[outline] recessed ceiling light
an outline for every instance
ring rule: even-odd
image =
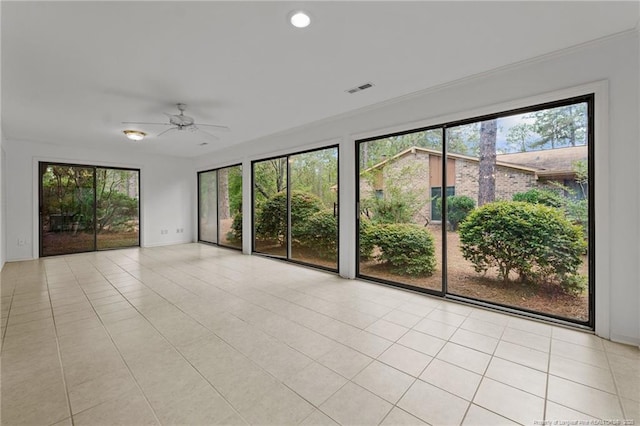
[[[290,22],[294,27],[299,28],[304,28],[310,25],[310,21],[311,21],[310,17],[306,12],[302,11],[295,11],[290,14]]]
[[[131,140],[138,141],[142,140],[147,135],[144,132],[136,130],[124,130],[123,132],[127,138]]]

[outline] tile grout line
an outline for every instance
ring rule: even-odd
[[[171,348],[197,372],[199,376],[207,382],[216,392],[232,409],[243,421],[247,421],[236,408],[200,371],[196,366],[192,364],[190,360],[186,358],[182,352],[147,318],[143,312],[139,311],[137,307],[131,303],[127,297],[105,277],[110,284],[138,313],[162,338]],[[96,314],[103,325],[119,355],[127,367],[129,372],[147,401],[157,420],[161,424],[143,389],[120,350],[118,346],[113,339],[111,333],[102,321],[97,311]],[[165,298],[154,290],[149,289],[155,293],[173,306],[205,328],[226,344],[233,347],[227,342],[211,330],[187,314],[179,307]],[[187,343],[195,342],[201,339],[197,338]],[[145,287],[150,288],[144,282],[140,281]],[[115,323],[128,320],[126,319],[116,321]],[[254,363],[254,361],[248,358],[250,362]],[[265,369],[265,373],[269,374]],[[258,367],[262,369],[259,365]]]
[[[549,341],[547,361],[547,370],[545,376],[546,380],[545,381],[545,389],[543,409],[543,419],[542,417],[543,422],[547,421],[547,408],[548,402],[549,386],[551,366],[551,357],[553,341],[553,336],[554,330],[552,327]]]
[[[609,371],[612,377],[615,389],[618,402],[623,418],[627,418],[626,410],[622,401],[622,394],[621,396],[618,383],[618,379],[617,379],[611,364],[611,360],[610,360],[608,351],[607,351],[605,346],[603,345],[605,356],[607,360],[607,364],[609,368]]]
[[[485,368],[483,373],[481,374],[481,378],[479,383],[474,392],[473,396],[471,397],[470,404],[468,405],[461,422],[461,424],[464,422],[472,405],[474,405],[474,401],[477,395],[481,385],[485,378],[489,367],[494,357],[500,342],[501,342],[504,335],[508,326],[508,321],[504,326],[499,338],[493,351],[490,355],[490,359]],[[492,411],[485,407],[481,407],[501,417],[508,418],[500,414]]]
[[[71,404],[70,402],[69,389],[67,383],[65,371],[63,363],[59,340],[58,331],[56,323],[55,313],[53,309],[53,305],[51,297],[51,291],[49,283],[49,278],[46,269],[46,263],[45,266],[45,278],[47,285],[47,290],[54,328],[58,360],[60,367],[61,374],[65,390],[65,394],[69,416],[72,426],[75,424],[74,422]],[[68,266],[66,259],[65,260],[65,264]],[[75,280],[75,273],[74,278]],[[77,278],[76,281],[77,284]]]
[[[95,307],[80,284],[78,282],[78,286],[86,297],[91,307],[102,327],[109,337],[109,339],[116,350],[120,358],[124,364],[131,377],[134,381],[138,389],[141,393],[152,413],[159,425],[161,423],[151,404],[135,376],[115,343],[111,334],[105,325],[100,316],[95,309]],[[110,401],[104,401],[102,402],[91,406],[77,413],[72,415],[72,424],[73,424],[75,416],[101,405]],[[102,272],[91,262],[90,262],[95,269],[107,280],[111,286],[115,288]],[[72,269],[73,276],[77,278]]]
[[[9,325],[9,318],[11,314],[11,310],[13,306],[14,297],[17,286],[17,284],[15,284],[12,289],[10,298],[9,306],[7,314],[7,322],[5,327],[4,328],[0,342],[0,353],[4,350],[5,344],[6,335]],[[1,288],[0,290],[0,295],[1,293]]]
[[[437,356],[442,350],[446,345],[446,344],[450,342],[450,338],[459,330],[464,321],[456,327],[456,331],[454,331],[448,339],[439,339],[445,342],[442,346],[433,356],[426,354],[424,354],[432,358],[415,377],[413,381],[393,405],[394,406],[404,411],[406,411],[397,405],[404,397],[415,384],[417,382],[421,379],[418,379],[437,357]],[[427,316],[437,309],[435,306],[429,313],[423,316],[410,330],[418,331],[413,328],[423,320],[427,318]],[[436,388],[455,396],[461,398],[460,396],[451,393],[435,385],[429,384],[430,385],[436,387]],[[388,416],[391,411],[391,409],[383,418],[380,423],[384,422],[384,421]],[[468,319],[472,311],[470,311],[465,317],[465,322],[467,318]],[[425,333],[422,333],[429,336],[437,338],[439,337],[429,335]],[[463,421],[466,414],[466,410],[462,420]],[[442,324],[448,325],[450,324],[443,323]],[[418,418],[418,417],[412,414],[414,417]],[[468,402],[471,404],[471,401]],[[425,420],[420,419],[421,421]],[[424,352],[418,351],[422,353]]]

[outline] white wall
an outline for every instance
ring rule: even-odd
[[[640,321],[638,310],[640,272],[636,263],[640,256],[639,199],[640,174],[637,161],[640,155],[638,119],[639,113],[639,65],[638,32],[627,33],[529,61],[402,98],[247,143],[197,160],[196,169],[203,169],[233,163],[243,159],[247,161],[283,152],[298,150],[316,145],[321,141],[341,140],[341,159],[348,159],[349,164],[341,164],[340,188],[341,210],[341,275],[352,278],[355,267],[355,251],[353,247],[355,232],[355,216],[354,199],[355,189],[354,140],[365,135],[371,136],[394,130],[406,129],[503,110],[508,105],[517,105],[520,100],[604,80],[609,85],[596,100],[596,109],[601,109],[596,126],[595,192],[596,196],[596,332],[600,335],[618,341],[640,344]],[[245,206],[250,202],[249,195],[245,194]],[[250,171],[245,169],[245,179],[250,178]]]
[[[6,192],[5,188],[6,182],[5,176],[6,170],[6,156],[4,148],[4,136],[0,130],[0,270],[2,270],[6,260]]]
[[[150,246],[189,242],[193,241],[193,226],[192,213],[195,203],[193,181],[193,162],[189,160],[155,156],[147,156],[125,152],[85,150],[67,147],[21,141],[5,140],[3,146],[6,152],[6,183],[7,261],[30,259],[38,257],[39,244],[38,221],[38,161],[52,161],[82,164],[139,168],[141,184],[141,246]],[[177,228],[183,228],[185,233],[176,233]],[[168,234],[161,234],[161,229],[168,229]],[[19,245],[18,240],[25,240],[25,245]]]

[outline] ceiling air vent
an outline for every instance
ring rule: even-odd
[[[369,82],[370,83],[365,83],[359,86],[346,90],[347,93],[353,94],[363,90],[368,89],[374,86],[373,84]]]

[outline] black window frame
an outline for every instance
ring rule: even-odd
[[[219,170],[235,167],[240,167],[242,172],[242,163],[237,163],[229,165],[206,170],[198,171],[197,174],[197,211],[198,215],[197,226],[197,237],[198,243],[207,244],[239,251],[242,251],[242,244],[241,242],[240,247],[227,245],[220,243],[220,225],[219,212],[220,208],[219,201]],[[208,240],[202,240],[201,236],[200,215],[200,188],[201,184],[200,179],[201,174],[210,173],[215,171],[216,175],[216,242],[206,241]],[[244,173],[243,175],[242,174],[244,180]]]
[[[586,94],[497,112],[443,123],[355,140],[356,210],[356,225],[355,229],[356,249],[356,278],[428,294],[446,299],[454,300],[495,310],[555,323],[593,330],[595,326],[596,305],[595,282],[596,237],[595,232],[595,147],[595,92]],[[587,103],[587,156],[589,189],[587,194],[588,206],[588,239],[589,243],[587,256],[588,266],[588,320],[584,321],[497,303],[449,293],[447,287],[447,249],[446,226],[442,227],[442,287],[442,292],[360,274],[360,183],[360,145],[364,143],[391,137],[438,129],[442,129],[442,183],[447,186],[447,156],[448,152],[447,129],[458,126],[520,114],[524,114],[542,110],[572,105],[578,103]],[[447,219],[446,197],[442,197],[442,212],[443,224]]]
[[[69,254],[88,253],[100,251],[104,251],[124,249],[136,247],[141,247],[141,233],[143,228],[142,223],[141,205],[142,193],[141,195],[142,175],[140,168],[122,167],[75,163],[68,163],[56,161],[49,161],[43,160],[38,162],[38,229],[39,239],[38,246],[39,252],[39,257],[63,256]],[[93,214],[94,226],[95,226],[97,214],[97,169],[121,170],[137,172],[138,176],[138,200],[138,227],[137,244],[128,246],[102,248],[98,248],[97,239],[98,235],[96,230],[94,230],[94,248],[90,250],[77,251],[65,254],[44,254],[42,212],[43,197],[42,170],[49,166],[54,166],[75,167],[89,169],[93,169]]]
[[[280,260],[334,273],[339,273],[340,269],[340,209],[339,205],[340,185],[340,148],[339,144],[333,144],[327,146],[302,150],[285,154],[266,157],[251,161],[251,253],[273,259]],[[291,187],[290,172],[291,168],[289,158],[293,156],[319,151],[336,148],[337,186],[337,193],[336,198],[338,201],[334,209],[336,213],[337,228],[336,239],[336,268],[332,268],[321,265],[305,262],[291,258],[290,247],[291,229],[291,209],[290,205],[291,193]],[[287,196],[287,251],[286,256],[271,255],[256,250],[255,241],[255,164],[261,162],[273,160],[285,158],[287,166],[286,186]]]

